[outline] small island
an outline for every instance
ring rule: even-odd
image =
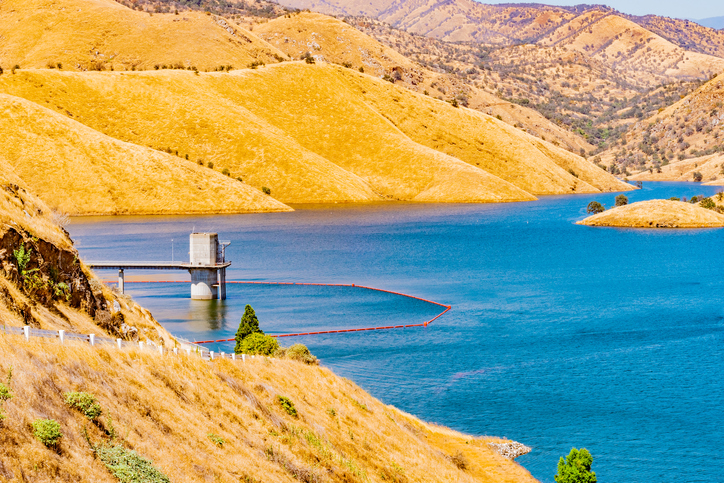
[[[616,207],[593,215],[576,223],[578,224],[592,226],[643,228],[703,228],[724,227],[724,215],[698,205],[680,201],[666,200],[648,200]]]

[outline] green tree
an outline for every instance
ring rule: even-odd
[[[600,203],[596,201],[593,201],[588,204],[586,211],[590,214],[594,214],[594,215],[602,212],[605,211],[605,207]]]
[[[702,173],[697,171],[698,172],[693,173],[693,180],[696,182],[701,182],[703,178],[703,177]]]
[[[557,473],[554,478],[557,483],[597,483],[596,473],[591,470],[593,460],[592,456],[588,450],[584,448],[580,450],[572,448],[567,458],[561,457],[558,463],[557,469]]]
[[[623,206],[628,204],[628,200],[627,196],[621,194],[615,197],[615,206]]]
[[[235,349],[235,353],[241,353],[241,344],[243,340],[252,334],[258,333],[263,335],[264,333],[260,328],[258,319],[253,308],[247,304],[235,337],[236,342]]]
[[[716,207],[716,205],[713,200],[709,198],[705,198],[698,204],[703,208],[714,210]]]

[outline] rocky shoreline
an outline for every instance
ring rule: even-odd
[[[513,460],[518,457],[528,453],[533,449],[519,442],[511,441],[504,443],[488,443],[489,448],[490,447],[503,456],[509,459]]]

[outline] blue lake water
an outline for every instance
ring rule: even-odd
[[[553,482],[557,460],[574,446],[591,450],[599,482],[723,482],[724,458],[718,446],[724,438],[724,276],[724,230],[649,230],[594,228],[575,225],[592,199],[611,206],[616,194],[546,197],[537,202],[489,205],[396,204],[299,207],[294,213],[195,217],[130,217],[73,219],[69,229],[85,260],[170,260],[172,248],[176,260],[187,258],[190,231],[216,231],[233,242],[226,254],[233,262],[227,278],[241,280],[355,283],[408,293],[454,306],[451,311],[426,328],[302,337],[287,342],[302,341],[336,373],[350,378],[380,399],[423,418],[470,434],[505,436],[533,447],[533,451],[517,460],[543,482]],[[127,291],[173,333],[190,340],[232,338],[246,303],[253,305],[265,330],[277,333],[424,322],[441,311],[437,306],[397,296],[355,288],[331,287],[232,285],[226,302],[191,301],[187,284],[128,284]],[[719,188],[680,183],[645,183],[642,191],[627,193],[631,201],[715,193]],[[218,344],[214,349],[231,351],[233,344]]]

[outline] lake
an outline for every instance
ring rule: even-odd
[[[299,337],[283,343],[303,342],[332,370],[351,379],[379,399],[425,419],[474,435],[504,436],[531,446],[533,451],[517,460],[543,482],[553,482],[557,461],[574,446],[590,449],[599,482],[721,482],[724,456],[716,449],[724,437],[724,303],[724,229],[658,230],[596,228],[575,225],[592,199],[612,207],[616,194],[544,197],[538,202],[487,205],[401,204],[298,206],[293,213],[216,216],[74,218],[68,228],[86,260],[187,260],[190,231],[213,231],[232,242],[226,257],[234,262],[227,275],[230,280],[354,283],[407,293],[452,306],[452,310],[426,328]],[[247,303],[254,307],[265,331],[277,333],[424,322],[439,313],[441,308],[417,300],[350,287],[231,285],[226,302],[190,301],[188,284],[128,284],[126,290],[175,335],[193,340],[232,338]],[[715,193],[721,189],[693,183],[644,183],[644,190],[627,193],[631,201]],[[158,278],[158,273],[127,272],[127,280]],[[218,351],[232,351],[233,343],[208,346]],[[175,276],[170,271],[159,278],[167,280]],[[101,272],[111,280],[114,272]]]

